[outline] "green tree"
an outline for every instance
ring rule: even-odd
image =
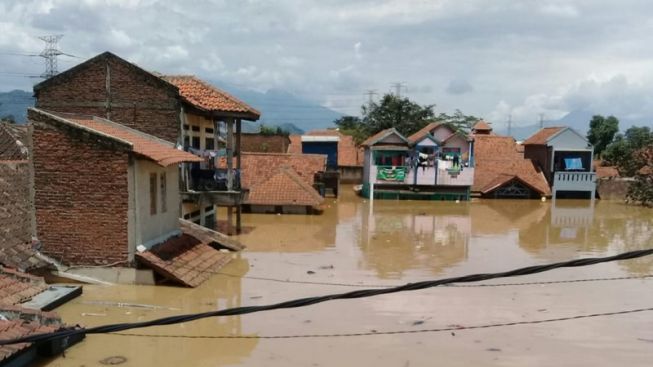
[[[381,99],[379,103],[372,103],[362,106],[362,121],[370,135],[385,129],[394,127],[402,134],[409,135],[417,131],[432,121],[436,119],[433,109],[436,105],[430,105],[422,106],[409,100],[392,94],[386,94]]]
[[[636,172],[641,168],[641,162],[633,159],[633,155],[638,151],[653,144],[653,134],[649,127],[640,127],[634,126],[626,130],[625,134],[617,134],[611,144],[607,146],[603,154],[603,159],[607,164],[616,166],[622,176],[631,177],[635,176]]]
[[[274,127],[275,126],[269,126],[262,124],[259,127],[259,133],[262,135],[268,136],[277,135],[284,135],[288,137],[289,133],[278,126]]]
[[[587,136],[587,138],[594,147],[594,152],[597,157],[601,157],[606,148],[613,140],[616,134],[619,130],[619,122],[617,118],[613,116],[606,117],[599,115],[594,115],[590,122],[590,127]]]
[[[470,115],[465,115],[457,108],[453,115],[449,115],[444,113],[440,113],[437,118],[437,120],[444,122],[448,124],[454,128],[469,133],[472,127],[480,118]]]
[[[11,124],[16,124],[16,120],[14,116],[15,115],[7,114],[9,115],[5,115],[0,118],[0,121],[7,122]]]
[[[334,123],[338,127],[340,132],[343,134],[352,136],[354,140],[357,145],[361,143],[366,139],[369,134],[366,126],[362,122],[361,118],[354,116],[344,116],[340,118],[335,120]]]
[[[653,206],[653,144],[650,144],[645,147],[635,152],[632,157],[638,167],[640,167],[635,174],[635,180],[630,184],[626,198],[635,203],[647,206]]]

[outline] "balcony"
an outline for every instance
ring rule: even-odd
[[[233,182],[231,190],[227,184],[227,169],[207,169],[193,168],[188,171],[187,177],[182,176],[181,196],[184,202],[203,203],[209,203],[221,206],[236,206],[248,199],[249,190],[241,188],[240,181],[240,172],[234,169]]]
[[[380,166],[372,165],[370,168],[370,181],[376,184],[393,185],[401,185],[440,186],[458,186],[465,187],[473,185],[474,173],[474,168],[470,167],[453,167],[451,161],[437,160],[437,168],[433,166],[421,166],[416,169],[412,169],[406,166]]]
[[[596,188],[596,174],[593,172],[581,172],[559,171],[554,173],[553,191],[594,191]]]

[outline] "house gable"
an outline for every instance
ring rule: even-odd
[[[455,133],[455,132],[456,131],[446,124],[440,124],[437,126],[432,130],[430,132],[437,140],[442,141],[448,139],[451,135]]]
[[[584,137],[574,130],[570,128],[565,128],[549,138],[546,145],[554,147],[555,150],[574,149],[590,149],[593,147],[591,145]]]

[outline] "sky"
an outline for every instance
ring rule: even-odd
[[[574,110],[584,110],[638,120],[653,117],[653,1],[553,0],[459,0],[455,1],[383,0],[274,0],[0,0],[0,91],[28,89],[39,80],[22,75],[43,73],[43,61],[40,57],[16,56],[11,53],[38,54],[44,47],[40,35],[63,34],[58,49],[81,58],[59,56],[60,71],[108,49],[148,70],[171,74],[192,74],[254,90],[280,89],[348,114],[358,114],[369,90],[377,91],[373,98],[393,90],[392,83],[402,83],[402,94],[421,104],[436,104],[435,112],[451,112],[457,109],[502,125],[511,114],[514,125],[533,125],[542,113],[545,119],[557,119]]]

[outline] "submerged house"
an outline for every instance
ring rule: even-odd
[[[34,86],[34,93],[37,108],[58,113],[71,113],[101,117],[200,153],[206,157],[203,161],[183,167],[196,173],[192,178],[190,173],[182,176],[184,184],[180,188],[184,194],[182,215],[186,218],[210,227],[215,223],[215,205],[224,205],[230,208],[238,208],[244,194],[238,188],[236,167],[229,171],[225,170],[216,175],[209,160],[220,151],[231,160],[237,154],[241,120],[257,120],[260,113],[234,97],[192,76],[163,76],[152,73],[109,52],[104,52]],[[218,131],[222,125],[222,134]]]
[[[364,164],[362,193],[365,197],[409,199],[442,200],[469,200],[470,190],[474,180],[474,152],[473,139],[447,125],[438,122],[429,124],[419,131],[407,138],[393,128],[384,130],[370,137],[362,143],[364,150]]]
[[[327,169],[339,171],[339,181],[343,183],[361,183],[363,171],[363,150],[356,145],[352,136],[343,134],[336,129],[327,129],[310,131],[302,135],[290,135],[291,144],[288,149],[288,153],[322,154],[327,155]]]
[[[216,228],[218,206],[227,208],[228,226],[231,227],[234,208],[236,212],[236,231],[241,231],[241,206],[248,193],[240,188],[240,167],[234,157],[240,156],[242,148],[242,120],[257,121],[260,116],[260,112],[228,93],[194,76],[188,75],[177,76],[162,76],[162,78],[178,88],[181,99],[181,109],[180,120],[182,126],[179,139],[185,150],[206,158],[204,162],[185,166],[181,187],[183,200],[182,213],[183,218],[209,228]],[[225,157],[227,163],[224,168],[216,169],[215,162],[221,157]]]
[[[193,280],[177,276],[167,266],[174,266],[180,262],[186,264],[194,259],[207,258],[193,267],[197,272],[222,266],[229,255],[207,246],[207,242],[183,229],[180,224],[179,164],[204,161],[195,155],[177,149],[173,143],[105,119],[86,115],[54,113],[29,108],[28,117],[33,126],[34,199],[37,237],[42,241],[42,252],[66,265],[76,265],[75,270],[84,271],[83,267],[88,266],[93,273],[93,266],[99,265],[132,268],[139,264],[139,254],[143,262],[167,279],[172,278],[185,285],[194,286]],[[146,274],[133,271],[130,279],[118,270],[116,281],[135,282]],[[158,263],[153,262],[150,253],[162,260]]]
[[[596,173],[592,172],[593,152],[593,147],[586,138],[571,128],[567,127],[547,127],[538,131],[523,142],[525,157],[533,160],[543,172],[551,188],[553,198],[560,197],[582,197],[594,199],[596,190]]]
[[[479,121],[473,126],[472,131],[474,139],[475,165],[475,172],[474,183],[472,187],[472,195],[488,198],[530,198],[537,199],[550,196],[551,192],[547,181],[542,171],[531,159],[525,158],[522,147],[510,136],[503,136],[494,134],[489,124],[484,121]]]

